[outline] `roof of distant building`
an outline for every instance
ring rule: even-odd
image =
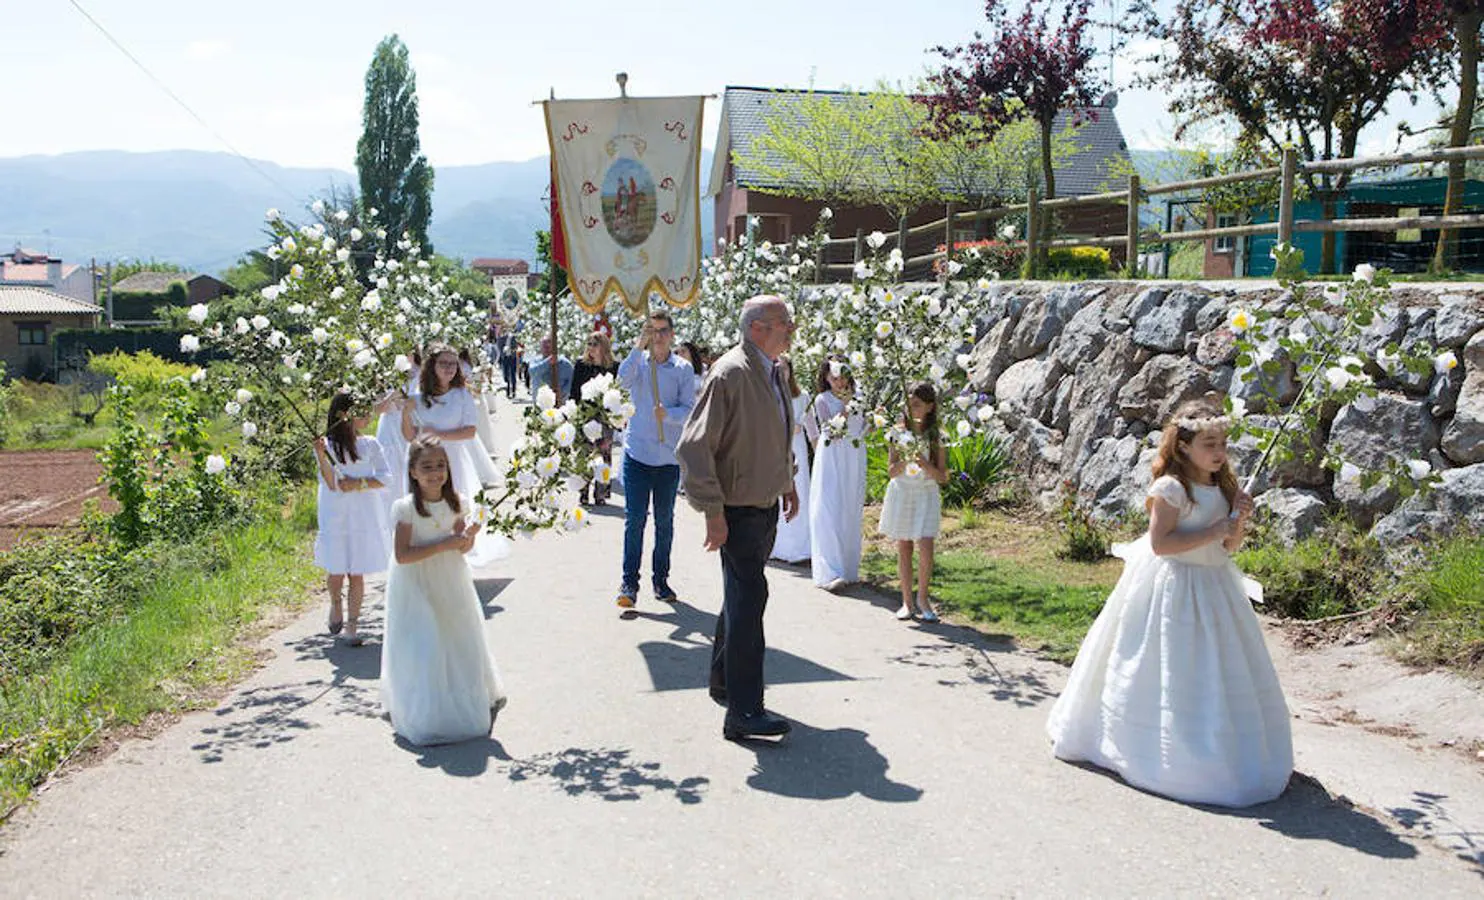
[[[48,264],[44,262],[34,262],[18,263],[0,258],[0,283],[13,282],[21,282],[43,284],[50,283],[51,278]],[[62,264],[59,277],[67,279],[81,267],[77,264]]]
[[[75,315],[98,314],[102,312],[99,306],[41,288],[12,286],[0,286],[0,315],[55,315],[64,314]]]
[[[471,263],[471,268],[482,271],[486,271],[492,274],[524,275],[529,273],[529,265],[525,260],[504,258],[474,258]]]
[[[745,153],[752,141],[768,132],[767,117],[771,112],[786,113],[791,105],[797,106],[812,96],[847,102],[862,95],[857,92],[815,91],[781,88],[729,86],[725,89],[717,145],[707,194],[715,195],[722,189],[727,161],[734,162],[734,176],[739,187],[783,187],[748,163]],[[1066,110],[1058,114],[1053,126],[1054,134],[1071,127],[1078,147],[1055,167],[1057,196],[1076,196],[1115,190],[1123,185],[1113,182],[1133,169],[1124,138],[1115,115],[1116,95],[1109,95],[1099,106],[1080,111]],[[780,157],[773,165],[786,168],[786,162]]]
[[[178,282],[187,283],[199,276],[193,273],[149,271],[142,271],[133,274],[117,282],[113,286],[115,291],[142,293],[165,293],[171,284]]]

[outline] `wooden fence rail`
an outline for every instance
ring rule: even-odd
[[[1197,179],[1142,185],[1138,175],[1131,175],[1125,190],[1039,201],[1033,188],[1026,203],[958,212],[950,201],[943,218],[906,228],[904,221],[886,236],[905,252],[906,239],[937,232],[943,236],[945,249],[905,259],[905,266],[935,263],[952,255],[954,227],[1021,214],[1027,216],[1027,253],[1032,256],[1039,250],[1039,224],[1049,212],[1082,206],[1123,202],[1127,209],[1126,233],[1071,236],[1046,241],[1048,248],[1084,247],[1123,248],[1131,271],[1137,259],[1138,243],[1179,243],[1229,237],[1275,234],[1280,242],[1291,242],[1296,232],[1392,231],[1426,229],[1453,229],[1484,226],[1484,213],[1384,218],[1294,220],[1294,199],[1297,180],[1302,174],[1338,173],[1370,168],[1462,160],[1484,160],[1484,145],[1468,147],[1299,163],[1294,149],[1284,149],[1280,166]],[[1182,231],[1140,231],[1138,212],[1143,198],[1266,179],[1279,180],[1278,218],[1273,222]],[[854,237],[828,238],[821,249],[816,269],[819,274],[850,273],[855,264],[824,263],[825,252],[832,247],[852,247],[856,262],[865,256],[865,232],[859,228]]]

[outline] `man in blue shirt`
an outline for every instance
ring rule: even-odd
[[[557,367],[557,405],[564,403],[570,394],[574,371],[573,364],[565,357],[558,357],[555,352],[552,337],[548,334],[542,338],[540,346],[540,359],[532,362],[529,368],[529,387],[533,400],[542,386],[551,387],[551,368],[554,363]]]
[[[637,410],[628,424],[623,464],[623,487],[625,498],[625,527],[622,580],[616,604],[623,609],[636,605],[645,526],[652,503],[655,521],[655,545],[652,557],[652,586],[656,599],[674,603],[678,598],[668,583],[673,537],[673,514],[681,470],[673,451],[695,400],[695,375],[689,364],[671,353],[675,337],[672,315],[662,310],[649,316],[633,350],[620,364],[618,376]]]

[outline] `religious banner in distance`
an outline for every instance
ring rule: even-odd
[[[554,198],[559,209],[570,291],[582,309],[597,313],[615,295],[634,313],[644,309],[651,293],[676,306],[688,306],[698,295],[701,252],[699,189],[700,135],[704,97],[689,97],[552,100],[544,103],[554,176]]]

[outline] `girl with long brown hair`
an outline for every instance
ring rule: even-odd
[[[614,360],[609,336],[606,332],[596,330],[587,336],[584,352],[574,365],[571,393],[573,399],[583,401],[582,386],[595,377],[606,374],[616,377],[618,372],[618,363]],[[589,477],[582,488],[579,501],[585,506],[589,505],[589,497],[594,504],[604,504],[611,494],[611,483],[592,484],[593,480]],[[608,464],[612,465],[613,431],[605,425],[603,435],[597,445],[601,457]]]
[[[443,443],[449,456],[456,491],[470,497],[475,496],[484,484],[499,481],[499,475],[483,445],[478,439],[476,402],[466,385],[458,356],[449,345],[435,344],[428,348],[420,373],[418,390],[404,403],[402,426],[403,437],[409,442],[420,436],[434,436]]]
[[[1151,520],[1146,537],[1114,550],[1126,560],[1124,572],[1082,644],[1065,690],[1053,708],[1047,727],[1058,757],[1108,768],[1136,787],[1188,802],[1240,807],[1272,800],[1286,789],[1293,763],[1288,709],[1249,598],[1260,599],[1260,586],[1243,578],[1229,557],[1241,544],[1254,504],[1239,488],[1228,457],[1227,434],[1231,422],[1216,399],[1204,399],[1179,406],[1161,437],[1147,502]]]
[[[923,622],[934,623],[940,620],[930,600],[929,591],[934,562],[934,548],[941,522],[941,502],[940,487],[947,479],[946,455],[939,432],[936,388],[927,381],[912,386],[907,399],[908,416],[897,433],[907,437],[909,445],[888,441],[888,481],[878,531],[897,542],[898,571],[902,604],[896,614],[897,619],[907,621],[913,617],[913,552],[916,545],[920,564],[917,571],[916,610]]]

